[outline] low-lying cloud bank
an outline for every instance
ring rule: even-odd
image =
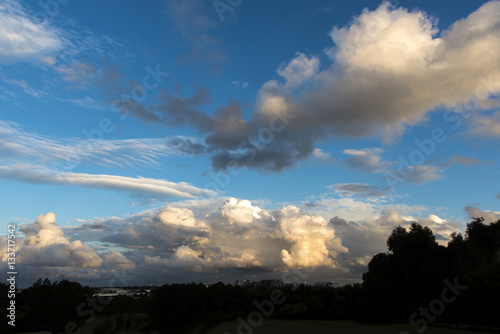
[[[351,220],[336,216],[327,220],[316,208],[305,210],[293,205],[273,210],[262,209],[248,201],[233,198],[223,199],[215,199],[180,202],[160,209],[138,213],[125,218],[96,219],[88,221],[77,220],[80,225],[62,228],[57,225],[54,213],[41,214],[35,222],[21,225],[17,241],[18,253],[17,258],[18,266],[24,270],[23,280],[28,284],[40,276],[75,279],[95,285],[106,284],[120,277],[129,284],[136,284],[196,281],[209,281],[246,279],[283,278],[291,271],[300,270],[305,272],[303,281],[330,280],[340,280],[346,282],[359,281],[373,254],[386,251],[386,241],[393,228],[399,225],[407,227],[414,221],[430,227],[441,244],[446,244],[451,233],[464,230],[459,223],[442,219],[435,214],[424,217],[414,217],[402,214],[400,210],[387,208],[362,220]],[[500,213],[467,207],[466,211],[473,217],[482,216],[488,222],[500,219]],[[6,267],[7,256],[6,249],[2,249],[2,262]],[[353,198],[350,205],[365,206],[370,202],[356,202]]]

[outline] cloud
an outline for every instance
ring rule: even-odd
[[[61,75],[63,81],[70,82],[73,88],[78,89],[84,88],[86,84],[88,84],[97,77],[98,71],[94,66],[89,63],[85,62],[74,62],[67,65],[62,64],[54,67],[57,73]]]
[[[397,8],[385,2],[373,11],[365,10],[347,26],[333,28],[329,34],[335,46],[325,48],[330,60],[320,65],[317,57],[299,53],[287,64],[278,68],[279,79],[266,82],[258,92],[256,108],[249,120],[240,119],[241,127],[247,130],[242,140],[236,140],[237,146],[229,149],[227,145],[214,145],[211,150],[212,165],[216,171],[230,169],[236,164],[241,167],[278,172],[294,166],[313,154],[316,142],[337,138],[379,138],[387,143],[403,135],[407,127],[414,126],[425,120],[428,114],[439,108],[452,108],[472,99],[480,99],[476,113],[490,122],[491,130],[484,132],[495,134],[495,115],[489,116],[482,112],[498,104],[493,97],[500,92],[500,86],[487,84],[488,93],[477,97],[479,91],[486,89],[482,80],[497,72],[496,64],[500,63],[500,2],[492,1],[482,5],[479,9],[440,32],[430,17],[422,11]],[[364,156],[356,155],[348,164],[354,168],[377,171],[382,169],[376,153],[367,152]],[[409,181],[422,183],[440,178],[439,168],[423,165],[416,168]]]
[[[496,138],[500,137],[500,111],[496,111],[488,115],[476,115],[472,118],[471,127],[471,132],[473,136],[480,137],[491,137]]]
[[[315,57],[307,57],[304,53],[297,52],[296,57],[291,60],[287,65],[282,65],[276,72],[285,79],[285,88],[291,88],[302,85],[302,84],[316,75],[319,69],[319,59]]]
[[[429,165],[418,165],[416,166],[412,166],[409,172],[409,175],[404,175],[404,180],[416,184],[424,184],[430,181],[441,179],[443,177],[442,172],[444,171],[444,167]]]
[[[248,88],[249,85],[248,82],[244,81],[239,82],[241,81],[239,81],[235,80],[231,82],[230,86],[238,88]]]
[[[400,156],[400,162],[388,161],[382,160],[381,156],[382,150],[378,148],[355,150],[357,149],[344,149],[343,153],[352,156],[342,163],[349,169],[357,169],[366,173],[383,173],[386,179],[390,185],[405,181],[415,184],[421,185],[431,181],[437,180],[442,178],[445,167],[425,164],[415,165],[410,164]],[[390,169],[397,165],[398,169]]]
[[[178,60],[183,63],[202,63],[214,66],[214,70],[219,70],[219,67],[227,61],[222,42],[210,34],[219,27],[220,22],[216,19],[215,14],[211,5],[213,4],[200,0],[178,0],[167,2],[166,7],[166,13],[173,23],[176,29],[182,38],[185,46],[189,50]],[[206,15],[207,12],[214,14],[213,16]]]
[[[49,25],[46,21],[38,22],[16,1],[6,0],[0,6],[0,25],[2,28],[0,32],[0,62],[8,64],[19,62],[35,60],[40,60],[48,55],[55,53],[64,46],[65,40],[59,30]]]
[[[495,197],[500,200],[500,193],[496,194],[495,193]]]
[[[116,270],[123,270],[127,271],[131,270],[135,268],[135,264],[124,256],[122,253],[115,251],[111,251],[110,253],[105,255],[104,258],[107,265],[110,266]]]
[[[468,214],[470,218],[478,218],[482,217],[484,218],[484,222],[487,223],[495,222],[500,219],[500,212],[498,212],[487,210],[482,210],[476,207],[470,206],[465,206],[464,211]]]
[[[247,200],[238,200],[235,198],[231,198],[223,204],[217,211],[216,214],[223,218],[230,224],[247,224],[251,223],[256,219],[261,219],[261,216],[258,214],[263,211],[260,208],[252,206],[251,202]]]
[[[281,252],[281,258],[285,265],[292,268],[299,267],[303,268],[321,266],[334,267],[334,261],[330,256],[331,252],[335,257],[338,252],[347,252],[348,250],[341,243],[340,239],[335,239],[335,235],[334,231],[321,216],[315,215],[310,215],[293,206],[289,206],[279,210],[279,217],[280,227],[284,238],[292,243],[290,250],[284,249]]]
[[[364,184],[354,183],[344,184],[340,183],[335,185],[335,188],[338,193],[344,196],[352,196],[357,195],[365,197],[381,197],[385,196],[385,192],[387,192],[387,188],[383,188]]]
[[[325,152],[321,149],[319,148],[315,148],[312,153],[312,157],[316,159],[318,161],[323,164],[328,163],[336,163],[337,161],[337,159],[333,157],[329,154]]]
[[[0,120],[0,149],[3,164],[22,163],[33,163],[44,164],[57,171],[63,171],[71,169],[81,164],[98,164],[108,166],[156,166],[160,158],[168,155],[201,154],[206,148],[202,145],[197,138],[178,136],[167,138],[146,138],[115,140],[103,139],[104,133],[98,129],[82,130],[82,138],[66,138],[46,136],[24,131],[19,124]],[[114,124],[111,124],[107,129],[113,129]]]
[[[201,221],[198,221],[195,217],[194,213],[190,210],[185,208],[180,208],[168,206],[163,209],[158,213],[157,217],[162,223],[167,224],[179,226],[190,227],[199,227],[203,228],[207,226]]]
[[[110,279],[118,280],[112,272],[127,270],[128,284],[178,282],[246,279],[250,276],[259,279],[269,277],[286,277],[286,273],[297,268],[307,269],[308,281],[323,280],[333,276],[352,282],[360,280],[368,262],[374,254],[387,251],[386,241],[393,228],[399,225],[407,228],[413,221],[428,226],[434,231],[440,244],[446,244],[452,232],[460,232],[463,227],[456,222],[442,218],[435,214],[422,214],[429,209],[392,204],[385,198],[376,197],[363,200],[348,198],[319,200],[317,206],[302,210],[292,205],[270,210],[263,209],[248,200],[229,198],[194,200],[171,203],[162,208],[149,210],[122,217],[95,218],[90,220],[78,220],[78,225],[60,228],[55,222],[55,216],[51,213],[39,216],[35,223],[22,225],[21,230],[26,237],[17,237],[20,260],[27,270],[26,276],[33,280],[41,276],[60,277],[83,280],[94,285],[109,283]],[[353,191],[356,185],[345,185]],[[2,261],[7,259],[5,252]]]
[[[375,149],[366,149],[360,150],[350,149],[346,149],[341,152],[351,157],[344,161],[344,165],[351,169],[357,169],[361,170],[365,172],[374,173],[379,173],[387,169],[389,165],[387,162],[383,162],[379,155],[383,151],[377,148]]]
[[[336,236],[342,240],[342,244],[349,249],[349,254],[339,254],[337,261],[350,270],[352,274],[357,273],[360,277],[366,270],[367,263],[371,260],[372,256],[378,253],[387,251],[386,241],[393,229],[398,226],[408,228],[412,222],[416,222],[422,225],[430,227],[433,231],[439,244],[446,245],[450,238],[451,233],[460,231],[460,225],[456,222],[442,219],[436,215],[430,215],[426,217],[415,217],[402,215],[400,211],[394,208],[385,208],[378,212],[373,218],[369,217],[356,221],[343,219],[342,217],[335,217],[331,219],[329,223],[335,230]]]
[[[468,165],[466,166],[478,164],[480,163],[480,161],[473,157],[466,157],[457,155],[453,155],[451,159],[451,162],[454,162],[463,165]]]
[[[20,264],[27,266],[47,266],[51,267],[58,266],[64,267],[67,266],[81,268],[97,268],[101,266],[102,260],[93,249],[78,240],[71,242],[64,235],[62,231],[57,225],[55,216],[52,212],[47,214],[38,216],[38,219],[32,224],[25,224],[21,225],[20,230],[24,233],[26,237],[19,247],[19,252],[17,258]]]
[[[137,178],[114,175],[64,172],[55,172],[48,170],[43,167],[23,164],[8,166],[0,166],[0,178],[5,178],[23,181],[32,183],[51,184],[59,184],[88,187],[125,192],[142,195],[146,194],[150,196],[165,197],[194,198],[200,196],[207,196],[215,194],[214,191],[195,187],[183,182],[178,183],[166,181],[167,180],[138,177]]]

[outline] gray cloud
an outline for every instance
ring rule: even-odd
[[[500,212],[491,211],[487,210],[482,210],[476,207],[472,206],[465,206],[464,211],[472,218],[478,218],[482,217],[484,218],[484,222],[487,223],[495,222],[500,219]]]
[[[385,196],[385,192],[387,192],[387,187],[383,188],[375,186],[366,185],[366,184],[353,183],[345,184],[340,183],[335,185],[336,190],[342,195],[350,196],[355,195],[366,197],[380,197]]]
[[[347,155],[352,156],[343,162],[349,169],[358,169],[365,172],[374,173],[379,173],[386,170],[390,164],[387,162],[383,162],[379,154],[383,151],[380,149],[367,149],[361,150],[347,149],[342,152]]]

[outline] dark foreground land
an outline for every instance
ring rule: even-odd
[[[362,333],[379,334],[418,334],[420,327],[416,327],[405,324],[373,325],[362,324],[350,321],[325,321],[303,320],[292,320],[268,319],[263,322],[261,326],[253,328],[248,332],[242,329],[238,333],[238,326],[240,325],[238,321],[227,321],[215,326],[208,330],[203,332],[191,333],[194,334],[219,334],[226,333],[231,334],[235,333],[270,334],[354,334]],[[483,334],[486,332],[474,331],[467,331],[450,328],[428,327],[421,333],[430,334]]]

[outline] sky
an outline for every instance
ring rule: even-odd
[[[470,219],[483,216],[486,223],[500,219],[499,137],[500,133],[500,1],[315,1],[177,0],[105,1],[47,0],[38,2],[5,0],[0,5],[0,166],[2,271],[7,272],[7,225],[16,224],[16,259],[19,285],[31,285],[38,277],[75,280],[92,286],[254,280],[274,278],[285,280],[359,282],[373,254],[387,251],[386,241],[393,228],[417,222],[432,228],[439,243],[446,246],[452,233],[463,233]]]

